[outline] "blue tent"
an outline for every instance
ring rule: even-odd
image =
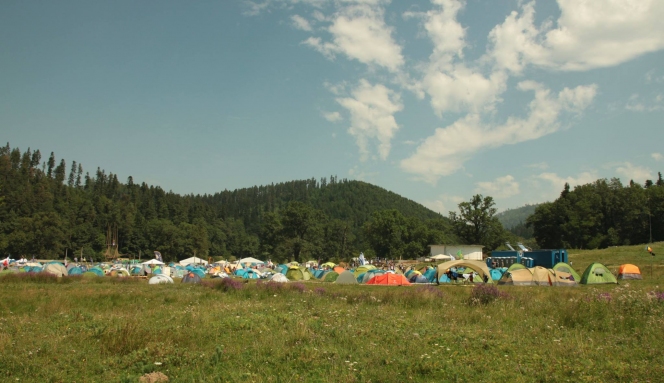
[[[276,271],[280,273],[285,275],[288,271],[289,268],[288,265],[282,264],[276,268]]]
[[[103,276],[105,275],[102,269],[98,267],[92,267],[89,271],[94,273],[99,276]]]
[[[439,278],[439,282],[442,283],[450,283],[452,282],[448,276],[446,275],[448,274],[444,274]]]
[[[138,275],[143,271],[142,267],[138,266],[133,266],[130,271],[130,274],[133,275]]]
[[[196,268],[190,271],[190,272],[195,274],[199,276],[200,278],[204,278],[205,276],[205,271],[204,269]]]
[[[83,274],[83,270],[79,267],[73,267],[68,270],[68,274],[69,276],[76,275],[81,275]]]
[[[312,273],[313,274],[315,278],[320,279],[323,275],[326,272],[323,270],[313,270]]]
[[[244,279],[259,279],[260,277],[258,273],[255,270],[251,269],[247,269],[243,276]]]
[[[496,281],[500,280],[504,272],[503,270],[499,269],[490,269],[490,272],[492,280]]]
[[[435,283],[436,279],[436,270],[432,268],[430,268],[423,274],[423,278],[424,277],[431,283]]]
[[[236,269],[234,273],[235,275],[243,277],[247,274],[247,270],[243,269]]]
[[[415,274],[410,277],[409,282],[414,283],[429,283],[429,280],[425,277],[423,275]]]

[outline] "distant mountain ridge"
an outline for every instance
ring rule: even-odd
[[[323,212],[330,218],[353,222],[354,227],[359,227],[370,218],[373,212],[388,209],[395,209],[405,216],[419,219],[423,221],[429,219],[448,219],[443,216],[414,201],[378,186],[361,181],[343,179],[339,181],[335,175],[329,178],[300,180],[224,191],[201,197],[204,202],[216,207],[220,216],[226,218],[242,219],[250,232],[258,233],[262,214],[284,208],[292,201],[303,202]]]
[[[521,224],[525,224],[528,217],[532,215],[540,204],[528,205],[512,209],[509,209],[503,212],[496,214],[496,216],[502,224],[505,229],[510,230],[517,226]]]

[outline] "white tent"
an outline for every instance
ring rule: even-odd
[[[239,260],[239,263],[244,266],[245,264],[250,263],[248,264],[261,263],[266,263],[263,261],[259,260],[252,257],[248,257]]]
[[[196,257],[191,257],[180,261],[179,263],[184,266],[191,264],[199,264],[208,265],[208,262],[200,258]]]
[[[450,260],[453,258],[449,255],[441,254],[436,255],[429,258],[431,259],[436,260]]]
[[[142,263],[140,264],[147,265],[164,265],[164,263],[156,259],[152,259],[150,260]]]

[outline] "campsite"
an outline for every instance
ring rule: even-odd
[[[620,264],[638,264],[643,280],[620,280],[618,284],[582,285],[578,287],[513,286],[492,284],[435,284],[400,286],[345,285],[315,279],[272,284],[261,280],[234,278],[203,278],[202,283],[148,284],[145,279],[130,277],[56,277],[41,273],[3,274],[0,278],[3,294],[0,306],[1,381],[135,381],[149,373],[159,373],[176,382],[227,382],[328,381],[351,382],[386,381],[488,381],[543,382],[576,381],[604,382],[650,381],[664,373],[662,349],[664,336],[664,264],[645,253],[640,245],[599,250],[570,251],[570,259],[579,274],[596,261],[617,275]],[[663,242],[654,245],[656,252],[664,249]]]

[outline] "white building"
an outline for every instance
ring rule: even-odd
[[[441,254],[446,255],[450,255],[459,260],[458,254],[463,254],[463,259],[470,260],[483,260],[483,254],[482,250],[484,246],[478,245],[429,245],[431,250],[430,254],[432,257]]]

